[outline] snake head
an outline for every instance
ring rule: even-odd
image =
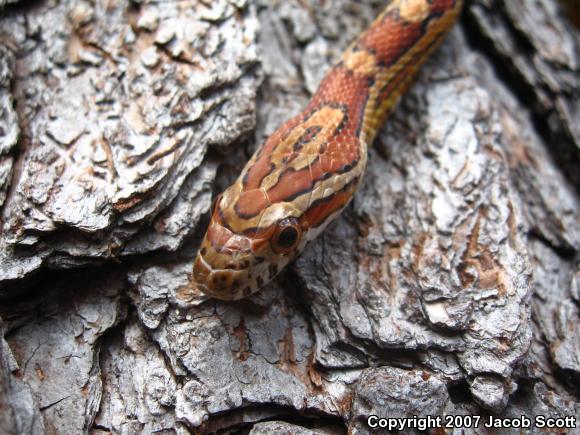
[[[302,227],[299,220],[293,215],[293,207],[283,203],[269,208],[256,217],[257,226],[243,229],[239,227],[240,218],[229,202],[232,192],[225,191],[216,201],[209,226],[193,266],[193,284],[202,292],[212,297],[224,300],[237,300],[248,296],[257,291],[270,281],[301,251],[305,244]]]
[[[463,3],[459,0],[396,0],[388,3],[384,11],[347,51],[321,82],[318,90],[306,108],[275,131],[255,152],[236,181],[216,201],[210,224],[193,268],[193,280],[198,289],[211,296],[227,300],[240,299],[257,291],[268,282],[336,217],[352,198],[362,179],[367,161],[367,145],[372,142],[382,122],[395,106],[401,94],[409,87],[421,64],[457,19]]]

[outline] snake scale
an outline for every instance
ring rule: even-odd
[[[456,21],[462,7],[461,0],[392,0],[370,26],[357,38],[325,76],[318,89],[305,109],[280,127],[257,149],[235,182],[216,198],[209,226],[193,266],[193,285],[206,295],[225,300],[236,300],[256,292],[272,279],[343,210],[352,198],[362,180],[367,160],[367,149],[399,98],[411,85],[419,69],[431,51],[437,47]]]

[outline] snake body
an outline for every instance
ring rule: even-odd
[[[392,0],[375,20],[346,51],[326,75],[307,107],[272,134],[250,159],[234,184],[216,199],[208,229],[193,266],[193,285],[205,294],[224,300],[240,299],[257,291],[267,283],[335,218],[352,198],[362,179],[367,161],[367,148],[402,94],[410,87],[421,65],[452,27],[461,9],[461,0]]]

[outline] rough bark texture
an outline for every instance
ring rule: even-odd
[[[207,299],[188,287],[191,264],[205,226],[212,196],[234,178],[255,146],[306,103],[326,69],[383,5],[384,1],[324,0],[55,1],[0,1],[0,295],[0,433],[178,433],[241,430],[251,433],[335,434],[369,432],[366,416],[491,415],[508,417],[580,415],[580,264],[580,112],[580,33],[568,19],[564,5],[553,0],[479,0],[468,3],[460,24],[425,68],[375,143],[363,187],[347,210],[277,281],[249,300],[229,304]]]

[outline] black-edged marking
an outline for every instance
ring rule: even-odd
[[[325,203],[329,203],[333,201],[336,194],[344,192],[348,192],[349,190],[353,190],[353,194],[356,187],[360,179],[360,176],[355,177],[341,189],[326,197],[317,199],[318,200],[313,201],[309,208],[305,211],[304,215],[308,215],[310,211],[320,205]],[[323,219],[315,225],[311,226],[311,228],[317,228],[324,225],[324,224],[330,217],[334,212],[329,214]],[[337,209],[337,211],[341,209]]]
[[[379,93],[375,103],[375,109],[378,109],[383,102],[388,99],[397,88],[396,86],[387,93],[387,89],[394,81],[399,79],[400,77],[408,74],[407,66],[411,64],[420,63],[441,41],[446,35],[448,31],[444,30],[438,33],[425,48],[415,53],[411,59],[403,65],[398,73],[389,80],[380,88]]]
[[[314,125],[316,126],[311,126],[307,128],[305,132],[299,137],[292,147],[295,152],[299,152],[304,146],[310,142],[315,139],[318,134],[322,129],[322,127],[318,125]]]

